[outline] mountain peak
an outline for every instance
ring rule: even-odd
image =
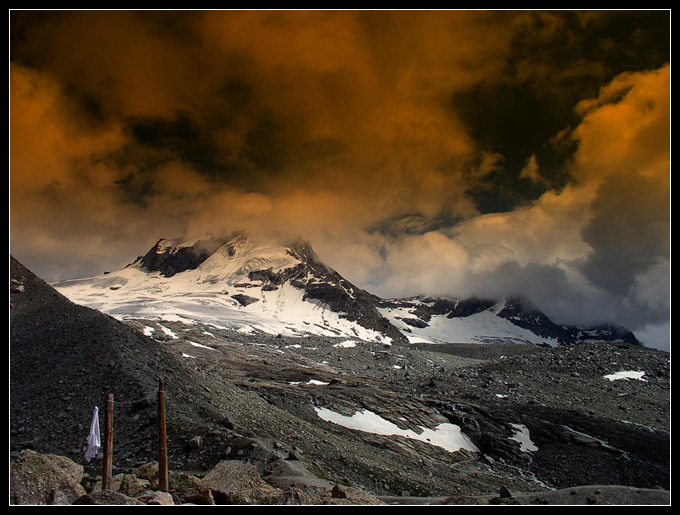
[[[314,335],[355,338],[384,343],[405,342],[406,338],[381,315],[375,305],[373,296],[350,283],[334,270],[322,263],[308,241],[298,238],[283,244],[267,239],[258,240],[245,233],[235,233],[227,237],[191,240],[161,239],[131,267],[99,277],[61,282],[54,286],[79,301],[124,318],[169,317],[220,324],[244,331],[254,330],[291,336]]]
[[[224,244],[224,240],[213,238],[189,241],[178,239],[169,240],[162,238],[138,261],[140,267],[147,272],[157,272],[166,277],[171,277],[178,273],[196,268],[219,248]]]
[[[624,329],[607,325],[585,329],[557,325],[525,298],[508,297],[500,301],[473,297],[469,299],[420,297],[388,300],[381,299],[355,286],[321,261],[308,241],[300,237],[283,243],[268,239],[256,239],[243,231],[224,236],[190,240],[161,239],[142,257],[127,269],[94,278],[62,282],[56,285],[57,289],[74,300],[123,318],[171,317],[216,324],[246,331],[254,330],[291,336],[313,335],[346,337],[386,343],[431,343],[446,342],[471,343],[512,342],[551,346],[597,340],[619,340],[639,344],[634,335]]]

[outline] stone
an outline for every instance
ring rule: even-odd
[[[385,503],[372,495],[359,489],[348,487],[341,487],[337,485],[336,495],[342,490],[345,496],[339,497],[334,496],[332,489],[330,492],[327,488],[313,487],[307,487],[303,488],[291,487],[281,492],[275,500],[275,504],[298,505],[381,505]]]
[[[81,465],[63,456],[52,454],[46,454],[45,456],[47,457],[56,465],[75,481],[79,483],[83,480],[84,472],[84,467]]]
[[[133,474],[124,474],[120,479],[118,490],[119,492],[129,496],[135,496],[144,491],[150,488],[151,485],[149,480],[141,478]]]
[[[154,462],[150,462],[142,465],[133,471],[133,474],[139,478],[147,480],[151,482],[158,481],[159,474],[159,470],[158,463]]]
[[[509,490],[506,486],[501,486],[499,492],[499,496],[502,498],[511,498],[512,496],[511,492]]]
[[[347,498],[347,493],[345,489],[341,486],[336,484],[332,489],[331,492],[331,497],[334,498]]]
[[[181,499],[182,504],[209,505],[215,505],[215,500],[210,489],[206,487],[202,486],[197,486],[185,492],[184,496]]]
[[[24,450],[10,466],[10,504],[20,505],[24,504],[43,505],[70,504],[87,493],[71,474],[77,469],[77,463],[67,464],[67,457],[56,460],[31,450]],[[82,471],[79,476],[82,480]]]
[[[280,492],[263,481],[255,466],[249,463],[233,460],[226,460],[217,464],[201,481],[201,485],[210,489],[217,504],[271,504],[269,498]]]
[[[137,501],[138,500],[147,505],[175,505],[172,495],[168,492],[156,491],[149,494],[145,493],[145,494],[137,497]]]
[[[203,441],[201,436],[195,436],[189,440],[188,445],[189,449],[194,450],[201,448],[203,444]]]
[[[94,492],[82,496],[72,503],[75,505],[141,505],[145,504],[136,499],[114,491],[99,491],[98,492]]]
[[[168,475],[169,489],[173,496],[176,502],[182,500],[187,494],[187,493],[201,486],[201,480],[197,477],[186,473],[175,471],[170,471]]]

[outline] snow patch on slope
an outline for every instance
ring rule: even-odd
[[[531,439],[530,436],[529,429],[525,426],[521,424],[510,424],[515,429],[515,433],[508,439],[519,442],[520,444],[520,450],[524,452],[533,452],[538,451],[538,448]]]
[[[444,449],[450,452],[454,452],[464,449],[475,452],[480,451],[469,438],[461,430],[459,426],[445,422],[432,429],[421,427],[421,433],[410,430],[403,429],[391,422],[368,410],[359,411],[350,416],[346,416],[328,409],[320,407],[315,407],[318,416],[322,419],[352,430],[357,430],[374,434],[390,436],[399,436],[424,442]]]
[[[646,382],[647,381],[644,377],[645,373],[644,371],[621,371],[611,374],[605,375],[604,378],[611,381],[632,379]]]

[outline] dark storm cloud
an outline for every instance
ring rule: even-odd
[[[667,214],[661,207],[670,194],[668,125],[661,114],[669,110],[669,12],[379,11],[193,11],[189,12],[119,11],[12,12],[10,15],[11,127],[10,205],[13,253],[51,280],[123,266],[161,237],[196,237],[241,229],[309,238],[321,256],[350,279],[381,294],[475,295],[475,289],[504,296],[516,287],[552,306],[562,320],[572,322],[586,312],[607,318],[628,317],[639,325],[669,313],[661,288],[667,269]],[[550,300],[549,291],[565,293]]]
[[[617,178],[609,178],[600,186],[596,200],[592,204],[593,214],[592,221],[582,230],[583,239],[594,251],[582,265],[583,273],[592,283],[605,289],[623,295],[627,294],[633,286],[636,276],[648,269],[665,256],[670,256],[670,208],[668,193],[656,178],[632,176],[624,182]]]
[[[549,188],[560,189],[570,180],[569,164],[576,147],[560,145],[564,140],[557,138],[560,133],[577,125],[580,119],[574,108],[583,99],[597,96],[599,89],[621,72],[641,71],[660,67],[670,59],[670,32],[658,27],[669,27],[669,12],[549,12],[543,11],[510,17],[518,29],[510,43],[510,49],[504,72],[493,79],[453,94],[451,98],[453,110],[462,118],[481,147],[502,156],[497,168],[481,179],[480,183],[469,190],[481,212],[507,211],[528,200],[536,199]],[[523,179],[520,174],[533,154],[545,183],[538,184]]]
[[[168,161],[175,160],[180,160],[212,180],[219,180],[229,182],[237,182],[239,178],[243,176],[244,165],[237,162],[226,159],[210,132],[202,129],[187,113],[178,113],[176,117],[172,119],[158,118],[129,120],[130,128],[135,142],[143,148],[155,150],[148,155],[165,155],[165,161],[156,162],[156,167]]]

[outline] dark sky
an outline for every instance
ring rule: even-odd
[[[162,237],[200,237],[242,230],[281,237],[303,235],[329,264],[360,286],[380,295],[526,295],[559,323],[617,322],[657,346],[668,347],[670,284],[670,11],[19,11],[10,14],[10,251],[47,281],[94,274],[124,266]]]

